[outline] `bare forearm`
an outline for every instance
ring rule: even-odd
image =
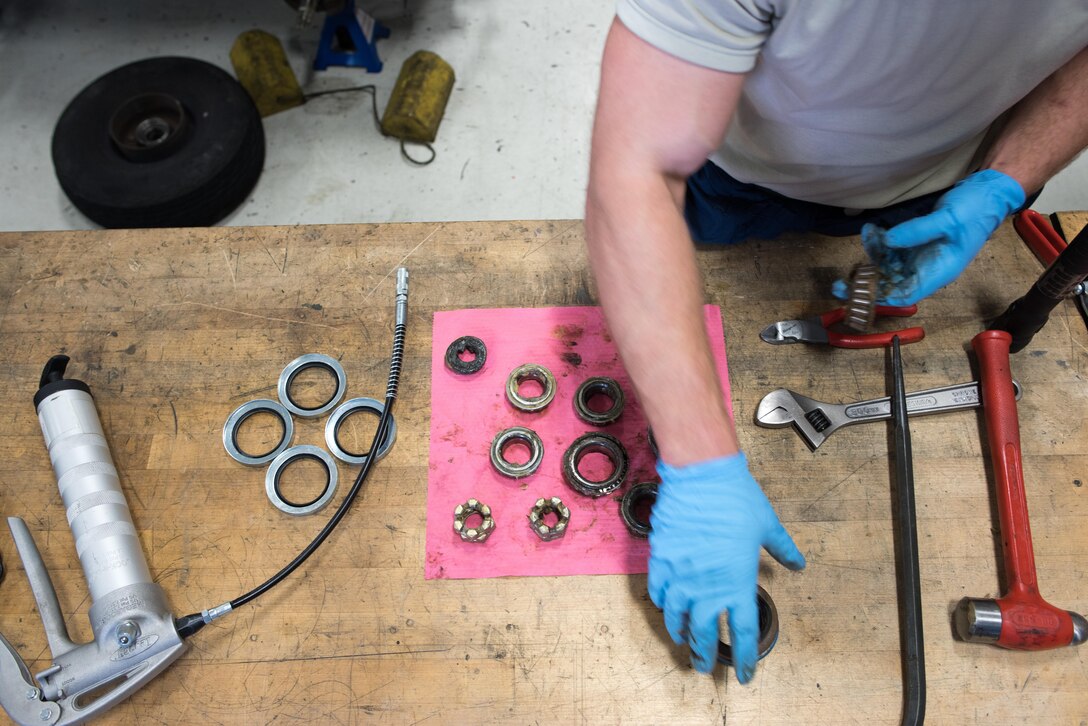
[[[607,322],[654,431],[664,460],[673,465],[682,465],[737,452],[736,436],[723,402],[723,395],[710,350],[702,313],[703,287],[678,202],[683,193],[683,180],[638,174],[620,181],[624,175],[613,176],[609,188],[590,188],[586,213],[588,249]]]
[[[1076,157],[1088,144],[1088,49],[1085,49],[1039,85],[1015,107],[984,161],[983,166],[1005,173],[1017,180],[1028,194],[1035,192],[1050,178]]]

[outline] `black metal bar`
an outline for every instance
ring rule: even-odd
[[[894,388],[891,403],[894,426],[896,473],[898,541],[898,580],[902,665],[904,681],[904,702],[902,724],[916,726],[923,724],[925,712],[925,677],[923,625],[912,455],[905,388],[899,338],[894,336],[892,346],[892,365]]]

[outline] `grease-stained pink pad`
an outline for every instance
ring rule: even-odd
[[[619,498],[633,482],[656,480],[653,457],[647,442],[647,424],[598,307],[591,307],[476,309],[435,312],[433,326],[430,458],[428,485],[425,575],[427,579],[541,575],[619,574],[647,572],[648,542],[630,536],[619,517]],[[624,444],[631,461],[626,484],[615,493],[596,499],[577,494],[563,480],[561,469],[562,454],[577,436],[595,429],[612,434]],[[544,457],[536,473],[518,481],[495,472],[489,458],[491,440],[500,430],[519,425],[533,429],[544,442]],[[588,377],[604,375],[618,380],[627,402],[621,419],[599,430],[576,417],[572,402],[576,387]],[[542,413],[524,413],[513,408],[505,397],[505,384],[510,371],[524,363],[539,363],[551,371],[558,382],[555,398]],[[572,511],[568,533],[560,539],[544,543],[530,529],[527,516],[536,499],[559,496]],[[497,529],[485,543],[464,543],[452,528],[455,507],[472,497],[490,506]],[[459,375],[446,368],[444,358],[449,343],[466,334],[485,341],[488,355],[483,369],[472,375]],[[726,355],[719,307],[706,305],[704,315],[717,367],[729,402]]]

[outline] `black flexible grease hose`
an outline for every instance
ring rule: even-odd
[[[358,473],[351,489],[328,522],[306,548],[278,572],[260,585],[235,599],[211,609],[177,618],[175,624],[179,635],[184,639],[196,633],[208,623],[253,600],[271,589],[286,578],[307,560],[328,537],[347,513],[367,478],[378,456],[370,455]],[[384,409],[369,450],[376,453],[387,431],[397,393],[402,365],[407,313],[408,273],[407,268],[398,268],[396,290],[396,319]]]

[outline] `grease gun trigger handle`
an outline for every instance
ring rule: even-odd
[[[50,650],[54,659],[77,647],[70,639],[51,578],[31,534],[24,521],[17,517],[8,517],[8,524],[34,596],[44,628]]]

